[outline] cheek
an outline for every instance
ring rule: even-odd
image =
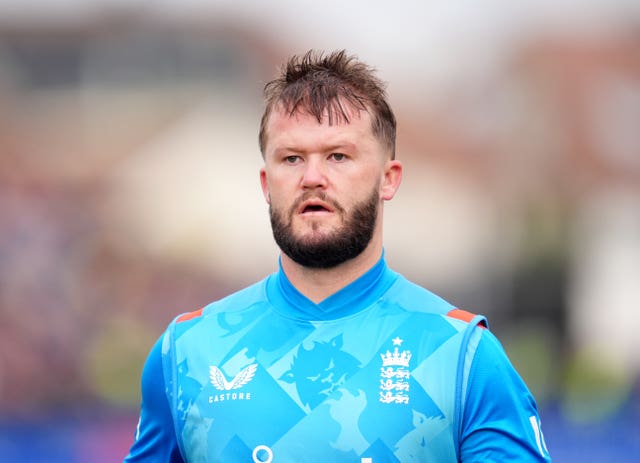
[[[270,208],[284,218],[286,216],[290,215],[291,209],[293,205],[294,199],[292,195],[288,195],[278,194],[272,191],[270,195],[269,202]]]
[[[260,178],[261,182],[261,187],[265,198],[268,203],[272,204],[274,200],[276,200],[280,194],[280,189],[277,182],[274,182],[273,176],[263,173]]]
[[[378,182],[372,181],[372,178],[378,178],[372,176],[361,181],[352,183],[341,195],[342,203],[347,207],[359,204],[363,201],[370,200],[372,194],[376,191],[380,192],[380,183]]]

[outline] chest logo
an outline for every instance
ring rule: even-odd
[[[409,365],[412,355],[409,350],[404,350],[400,352],[399,347],[404,341],[398,337],[392,340],[394,348],[394,352],[388,351],[384,354],[380,354],[382,362],[382,366],[380,370],[380,402],[388,404],[392,403],[405,404],[409,404],[409,384],[410,374]]]
[[[251,364],[242,370],[229,382],[222,371],[216,366],[210,366],[210,379],[212,384],[217,390],[224,391],[230,391],[239,389],[251,381],[254,377],[257,368],[257,364]]]
[[[340,388],[359,370],[359,360],[343,350],[343,339],[341,334],[328,341],[314,341],[312,346],[308,349],[301,344],[292,361],[291,368],[282,375],[279,380],[295,385],[301,402],[311,410],[323,402]]]

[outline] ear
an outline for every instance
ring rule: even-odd
[[[267,179],[267,175],[264,167],[260,169],[260,180],[261,186],[265,200],[266,200],[267,204],[270,204],[270,198]]]
[[[399,188],[402,178],[402,174],[403,168],[402,163],[398,160],[388,160],[385,165],[384,174],[380,190],[380,198],[387,201],[392,199]]]

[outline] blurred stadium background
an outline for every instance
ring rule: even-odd
[[[184,1],[67,0],[54,2],[0,0],[0,462],[120,462],[131,443],[138,412],[140,371],[148,349],[175,314],[200,307],[275,270],[276,254],[258,181],[259,155],[257,139],[262,87],[285,57],[311,49],[347,49],[379,68],[399,120],[398,152],[407,169],[399,195],[387,207],[386,256],[396,269],[462,307],[488,315],[492,327],[538,399],[547,443],[556,462],[632,462],[640,455],[640,35],[640,2],[634,0],[441,1],[437,2],[188,0]]]

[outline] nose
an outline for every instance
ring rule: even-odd
[[[303,175],[301,183],[303,188],[308,189],[323,188],[327,186],[327,180],[326,173],[321,161],[314,158],[308,158],[305,164]]]

